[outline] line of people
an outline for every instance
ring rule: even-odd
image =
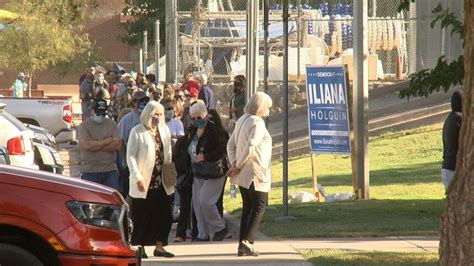
[[[230,235],[223,216],[223,199],[226,181],[229,176],[232,184],[239,185],[243,205],[238,251],[238,256],[259,256],[253,247],[257,230],[265,209],[271,184],[270,172],[271,150],[271,138],[265,126],[263,118],[268,115],[272,104],[271,98],[263,92],[255,93],[245,106],[245,77],[237,76],[234,81],[234,93],[230,101],[230,115],[233,120],[231,137],[223,124],[219,114],[215,111],[216,102],[213,91],[207,83],[207,75],[200,73],[185,72],[186,81],[175,91],[171,85],[166,85],[161,92],[156,86],[150,89],[127,86],[121,91],[121,85],[111,90],[109,85],[104,86],[106,77],[110,80],[110,72],[102,79],[101,74],[93,73],[94,69],[88,69],[80,88],[84,120],[78,128],[81,166],[81,178],[108,186],[119,190],[129,203],[134,227],[131,241],[133,245],[155,246],[153,256],[164,257],[175,256],[165,249],[173,220],[173,213],[179,213],[175,242],[186,242],[188,228],[191,228],[192,241],[221,241]],[[127,103],[115,110],[113,101]],[[134,78],[122,75],[118,80],[127,79],[129,83]]]

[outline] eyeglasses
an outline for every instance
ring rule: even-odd
[[[176,95],[174,98],[174,99],[179,100],[183,99],[184,96],[182,95]]]
[[[191,120],[195,121],[196,120],[202,120],[203,118],[199,116],[197,117],[191,117]]]
[[[169,107],[164,110],[168,111],[173,110],[175,109],[173,107]]]

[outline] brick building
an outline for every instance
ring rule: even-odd
[[[124,66],[128,70],[132,69],[137,70],[135,66],[134,62],[138,62],[137,49],[130,47],[121,41],[119,37],[126,34],[123,24],[125,22],[124,17],[120,15],[121,10],[125,7],[124,0],[98,0],[98,7],[91,10],[91,19],[87,22],[85,31],[89,34],[92,43],[97,47],[101,49],[101,52],[106,62],[103,66],[107,68],[111,66],[112,62],[116,62]],[[77,84],[79,78],[82,73],[78,73],[61,79],[52,71],[46,71],[35,73],[33,79],[33,90],[36,89],[38,84]],[[17,75],[16,71],[5,69],[0,69],[0,89],[6,89],[11,86]],[[0,0],[0,9],[4,6],[7,0]]]

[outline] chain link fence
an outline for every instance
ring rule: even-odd
[[[191,68],[209,73],[211,80],[231,80],[236,74],[245,74],[246,44],[246,10],[247,0],[178,0],[179,38],[180,49],[179,72]],[[348,64],[351,69],[353,40],[352,23],[353,8],[352,1],[330,0],[300,0],[290,2],[289,39],[289,80],[297,82],[304,81],[305,64]],[[408,56],[411,43],[410,38],[415,38],[409,30],[410,20],[407,13],[397,13],[398,1],[384,0],[369,0],[369,22],[368,37],[370,53],[369,64],[369,78],[373,80],[406,77],[410,72]],[[283,30],[281,1],[269,0],[270,14],[269,37],[269,81],[278,82],[282,80],[282,44]],[[259,28],[260,36],[259,77],[263,78],[263,19],[261,19]],[[261,8],[264,1],[260,1]]]

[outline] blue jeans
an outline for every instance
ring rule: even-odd
[[[118,171],[114,170],[114,171],[103,172],[89,173],[81,173],[81,179],[101,184],[110,187],[114,189],[119,190],[119,175]]]

